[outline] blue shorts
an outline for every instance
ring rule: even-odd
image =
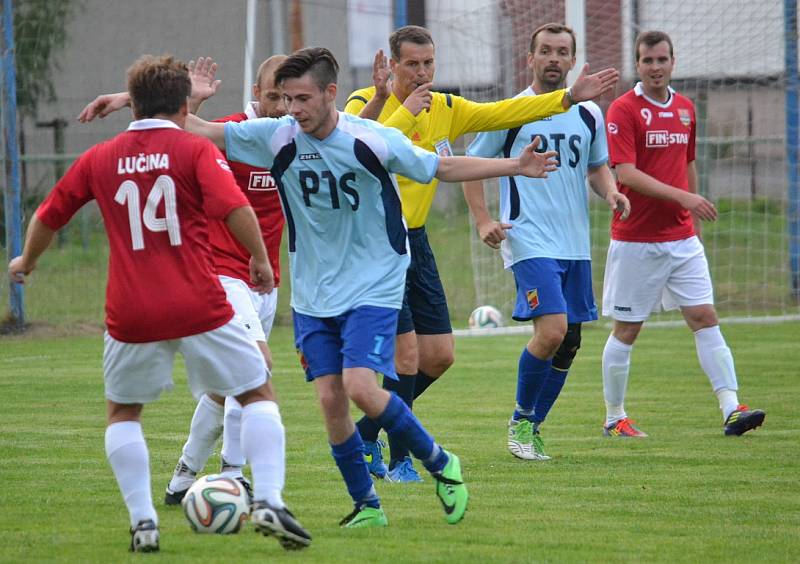
[[[409,229],[408,234],[411,260],[407,273],[403,304],[399,314],[397,334],[402,334],[414,331],[418,334],[444,334],[453,333],[445,295],[433,253],[430,247],[424,226],[419,228]]]
[[[543,315],[565,313],[569,324],[596,320],[598,316],[592,289],[591,260],[563,260],[547,258],[532,258],[515,263],[512,267],[517,289],[517,298],[512,318],[517,321],[526,321]]]
[[[308,381],[321,376],[333,374],[342,374],[343,368],[352,368],[363,367],[372,369],[393,379],[397,379],[394,362],[395,340],[395,331],[397,326],[398,310],[394,309],[370,306],[361,306],[334,317],[324,318],[309,316],[293,311],[293,319],[295,335],[295,344]]]

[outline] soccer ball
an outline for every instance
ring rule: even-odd
[[[488,305],[477,307],[470,315],[469,320],[469,327],[472,329],[481,329],[503,327],[503,317],[499,310],[492,306]]]
[[[201,477],[190,487],[182,502],[183,509],[189,524],[195,532],[207,534],[226,534],[237,533],[245,521],[249,518],[250,508],[248,493],[238,481],[219,475],[213,474]]]

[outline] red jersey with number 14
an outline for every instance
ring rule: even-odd
[[[280,249],[283,226],[285,222],[276,185],[270,171],[234,161],[228,161],[237,184],[255,211],[273,272],[275,287],[280,285]],[[250,253],[237,241],[223,223],[215,221],[209,224],[210,237],[215,263],[219,274],[233,277],[244,281],[252,287],[249,272]],[[221,118],[215,122],[239,122],[257,117],[251,103],[246,111]]]
[[[210,141],[183,131],[170,121],[149,119],[133,122],[127,131],[86,151],[57,184],[36,212],[38,219],[53,230],[59,229],[86,203],[95,198],[103,217],[110,247],[109,270],[106,298],[106,323],[109,334],[118,341],[136,343],[175,339],[216,329],[233,318],[233,311],[216,275],[208,240],[208,218],[222,219],[235,209],[247,205],[221,153]]]
[[[696,121],[694,105],[689,99],[675,92],[670,87],[670,99],[664,104],[648,98],[643,91],[640,83],[635,88],[614,101],[607,112],[608,146],[611,166],[626,163],[634,164],[639,170],[670,186],[688,191],[688,163],[695,161],[695,143]],[[676,203],[644,195],[618,183],[620,191],[629,198],[631,205],[631,215],[623,222],[618,212],[614,214],[611,227],[611,236],[613,240],[636,242],[661,242],[685,239],[695,234],[691,213]]]

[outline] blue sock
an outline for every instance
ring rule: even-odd
[[[525,346],[521,354],[519,362],[517,392],[516,399],[517,405],[512,418],[516,420],[527,419],[532,420],[534,406],[544,383],[551,371],[552,359],[542,360],[532,355]]]
[[[384,377],[384,389],[394,393],[408,406],[409,410],[413,409],[416,375],[410,375],[398,374],[398,379],[394,380]],[[397,463],[409,456],[409,449],[406,444],[396,437],[389,436],[389,441],[390,457],[389,468],[393,469]]]
[[[402,400],[393,393],[385,410],[376,419],[386,431],[390,438],[398,439],[407,445],[412,454],[421,461],[427,470],[432,473],[440,472],[447,463],[449,459],[443,449],[437,444]]]
[[[375,489],[363,455],[365,451],[362,440],[357,430],[343,443],[331,445],[332,454],[346,484],[348,491],[356,506],[367,506],[375,508],[380,508],[380,501]]]
[[[398,374],[398,380],[383,377],[383,388],[388,391],[397,393],[405,402],[410,408],[413,403],[416,379],[414,375],[410,375]],[[363,440],[373,442],[377,441],[381,427],[377,422],[364,415],[356,424],[359,432]],[[405,451],[404,457],[408,454],[408,450],[403,447]],[[399,445],[393,445],[394,449]]]
[[[542,387],[535,403],[533,421],[537,426],[543,422],[557,399],[565,383],[568,374],[568,370],[557,368],[553,366]]]

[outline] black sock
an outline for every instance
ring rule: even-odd
[[[413,406],[415,385],[416,378],[415,375],[398,374],[398,380],[394,381],[384,377],[384,388],[396,394],[411,410]],[[409,450],[402,441],[389,437],[390,457],[390,470],[399,461],[409,455]]]
[[[436,378],[432,378],[423,372],[419,371],[416,376],[415,380],[414,399],[418,398],[421,395],[425,392],[425,390],[437,380]]]

